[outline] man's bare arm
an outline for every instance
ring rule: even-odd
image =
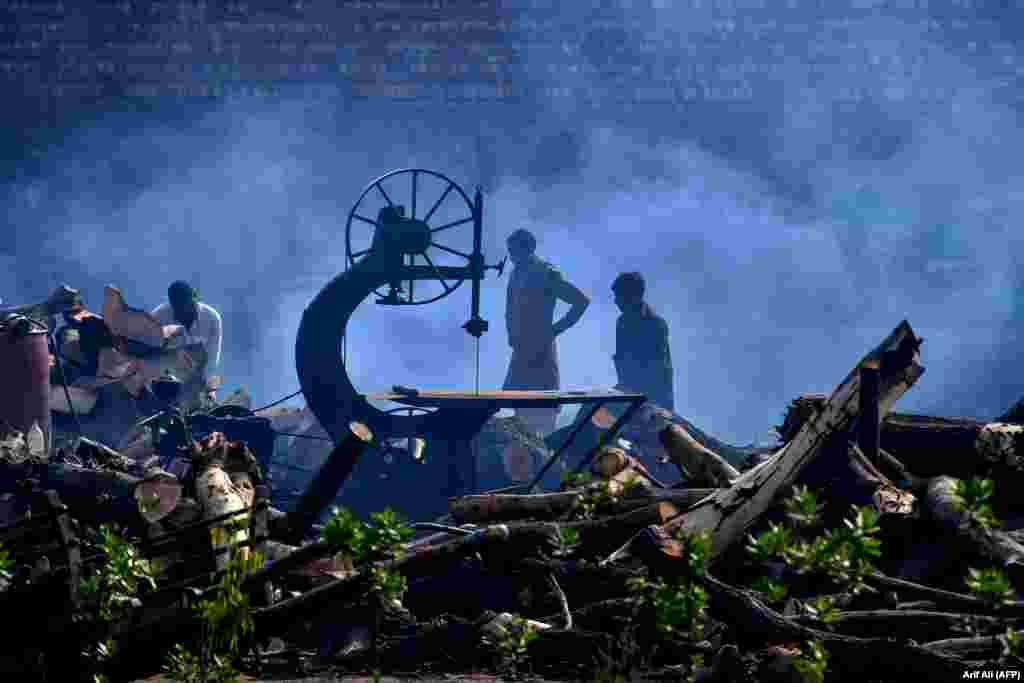
[[[559,280],[554,293],[557,299],[565,302],[570,306],[570,310],[558,321],[552,327],[553,334],[557,336],[569,329],[579,321],[590,303],[589,297],[579,289],[565,280]]]

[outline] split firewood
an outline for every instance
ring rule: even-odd
[[[678,528],[688,532],[712,531],[711,556],[716,559],[749,529],[777,498],[788,492],[806,466],[818,456],[827,438],[834,434],[850,433],[858,420],[859,364],[835,390],[822,409],[803,425],[798,434],[778,453],[762,465],[741,475],[730,487],[696,505],[665,526],[670,530]],[[881,367],[880,410],[882,415],[924,373],[917,361],[919,343],[908,322],[904,322],[861,362],[878,361]]]
[[[672,424],[658,434],[667,455],[679,469],[685,479],[695,486],[706,486],[728,488],[732,482],[740,477],[740,472],[717,454],[701,445],[680,425]]]
[[[485,494],[457,497],[449,499],[449,512],[458,523],[472,523],[503,521],[527,518],[540,519],[553,519],[569,514],[580,496],[597,489],[593,484],[576,490],[543,494]],[[616,512],[626,512],[658,502],[668,502],[684,510],[717,491],[717,489],[642,489],[627,497],[620,497],[611,508]],[[621,486],[615,481],[610,489],[613,494],[621,492]]]
[[[976,522],[966,510],[962,509],[962,501],[956,493],[956,480],[949,477],[935,477],[928,483],[926,500],[928,508],[932,516],[956,534],[967,547],[1019,577],[1024,576],[1024,546],[1006,533],[995,529],[984,528]]]

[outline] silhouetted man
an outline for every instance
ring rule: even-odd
[[[620,273],[611,286],[617,307],[622,311],[616,326],[616,352],[613,357],[620,387],[645,394],[651,402],[674,412],[673,370],[669,346],[667,323],[644,302],[645,280],[639,272]]]
[[[566,281],[555,267],[535,256],[536,239],[528,230],[520,229],[511,234],[507,241],[509,257],[515,266],[511,274],[507,292],[506,323],[512,355],[504,385],[504,389],[557,390],[560,384],[557,353],[556,337],[577,323],[589,304],[589,298],[580,290]],[[555,407],[520,409],[515,413],[532,430],[544,436],[554,431],[559,409]],[[571,307],[565,316],[553,324],[555,305],[560,299]]]
[[[175,281],[168,289],[168,302],[159,305],[151,313],[162,325],[181,325],[184,331],[173,338],[172,345],[177,348],[200,345],[206,352],[206,366],[203,372],[194,373],[192,381],[186,384],[182,392],[182,402],[193,404],[202,399],[204,391],[207,398],[212,399],[215,391],[214,382],[206,380],[210,373],[219,371],[222,345],[222,323],[220,314],[212,307],[200,301],[197,290],[188,283],[183,281]]]

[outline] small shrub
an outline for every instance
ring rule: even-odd
[[[966,581],[967,588],[975,595],[998,607],[1006,605],[1014,600],[1014,592],[1010,580],[1004,572],[997,568],[988,568],[980,570],[970,567]]]

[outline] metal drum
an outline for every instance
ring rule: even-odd
[[[0,419],[17,429],[27,433],[34,423],[38,423],[44,434],[47,455],[51,446],[51,424],[49,400],[50,388],[48,330],[44,323],[22,316],[13,316],[0,324]]]

